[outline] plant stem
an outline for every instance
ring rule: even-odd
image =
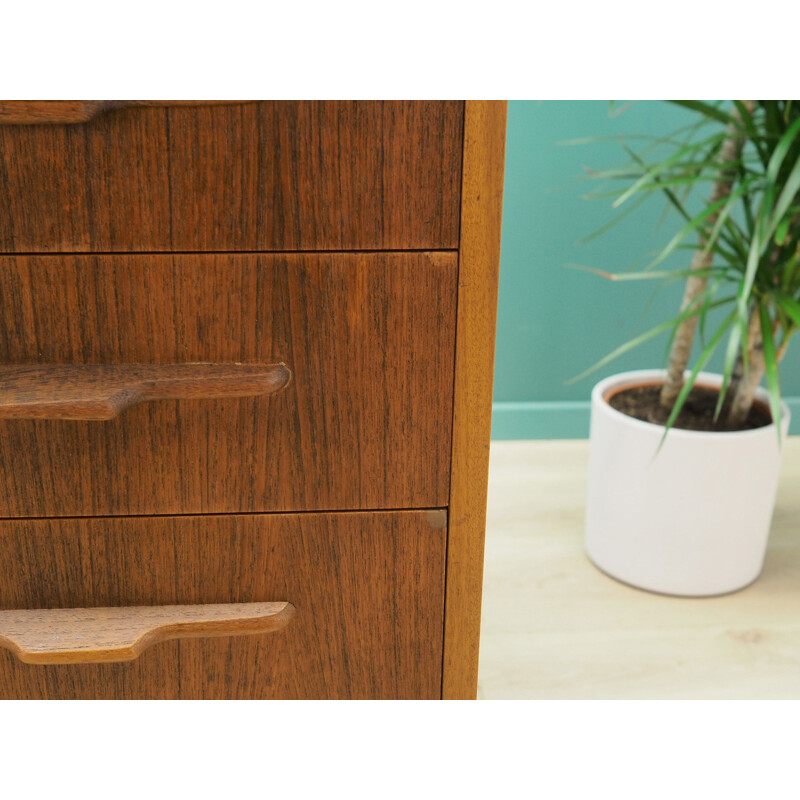
[[[744,367],[743,350],[740,344],[739,352],[732,370],[730,382],[727,388],[726,393],[720,413],[720,419],[729,420],[733,399],[737,393],[744,374]]]
[[[747,342],[742,342],[728,388],[720,416],[728,421],[729,425],[737,425],[744,421],[750,412],[755,393],[765,370],[763,363],[754,386],[751,381],[756,376],[744,375],[743,362],[743,354],[745,346],[749,357],[753,352],[757,351],[759,357],[763,360],[763,355],[761,349],[762,336],[760,324],[756,325],[752,313],[748,323]],[[770,263],[774,267],[780,256],[780,245],[774,245],[770,254]],[[788,337],[785,337],[777,355],[778,362],[782,359],[788,343]],[[758,305],[753,312],[758,317]],[[743,387],[743,380],[747,380],[747,385]]]
[[[733,399],[728,414],[727,421],[731,427],[738,427],[745,421],[751,409],[756,391],[764,374],[766,366],[763,351],[761,325],[759,308],[756,304],[750,314],[748,326],[747,342],[742,344],[748,348],[748,371],[741,378],[735,387],[730,387],[734,390]]]
[[[660,405],[665,417],[672,408],[683,386],[684,374],[688,364],[697,323],[698,315],[691,315],[677,327],[670,354],[666,379],[660,394]],[[734,108],[732,116],[735,120],[728,125],[718,161],[719,176],[713,185],[709,199],[710,205],[729,196],[738,175],[734,165],[739,161],[744,141],[739,110]],[[707,285],[707,277],[688,277],[681,308],[681,313],[696,304]],[[712,265],[713,253],[710,248],[706,253],[707,239],[701,229],[698,247],[693,256],[690,267],[691,271],[707,269]],[[710,214],[707,223],[709,229],[713,227],[720,213]],[[754,108],[754,101],[743,101],[749,112]]]

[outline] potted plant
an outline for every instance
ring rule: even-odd
[[[800,106],[796,100],[715,102],[677,101],[692,112],[693,123],[638,152],[623,144],[630,160],[623,168],[595,173],[593,177],[625,182],[613,205],[619,207],[644,194],[660,193],[680,221],[671,239],[643,270],[613,275],[592,269],[613,280],[686,278],[682,304],[675,316],[614,350],[584,375],[659,334],[671,334],[667,369],[618,374],[599,382],[592,391],[589,476],[586,515],[586,547],[589,558],[604,572],[634,586],[666,594],[704,596],[733,592],[751,583],[761,573],[777,487],[782,441],[788,433],[789,410],[780,397],[779,364],[792,335],[800,325]],[[685,249],[694,251],[688,269],[663,270],[666,257]],[[702,371],[718,348],[725,355],[721,375]],[[698,356],[690,358],[695,337],[699,339]]]

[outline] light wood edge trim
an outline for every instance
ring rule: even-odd
[[[456,343],[456,360],[446,583],[442,699],[475,699],[477,686],[488,468],[490,441],[495,332],[497,308],[507,103],[503,101],[466,101],[465,108]]]
[[[156,101],[152,100],[20,100],[10,101],[0,100],[0,125],[82,124],[88,122],[108,112],[131,108],[152,107],[238,105],[252,103],[257,101],[179,100]]]
[[[268,602],[264,603],[250,603],[131,607],[124,609],[130,613],[116,620],[100,621],[105,637],[115,634],[114,624],[119,625],[119,641],[102,645],[59,648],[43,642],[40,648],[20,645],[14,635],[2,632],[4,616],[13,618],[17,625],[28,615],[35,615],[38,621],[47,614],[47,610],[20,610],[0,612],[0,646],[9,650],[23,663],[35,665],[55,665],[120,662],[135,660],[144,650],[162,641],[187,638],[204,638],[271,633],[286,626],[297,612],[290,602]],[[103,608],[76,609],[55,609],[61,617],[72,617],[71,625],[62,636],[78,633],[83,637],[90,637],[99,624],[88,622],[86,618],[108,610]],[[153,626],[131,633],[130,628],[143,613],[151,618],[154,613],[163,617],[162,623],[147,622]],[[201,612],[202,616],[189,617],[187,612]]]

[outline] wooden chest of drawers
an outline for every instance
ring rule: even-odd
[[[476,689],[506,106],[496,102],[278,102],[0,101],[0,698],[471,698]]]

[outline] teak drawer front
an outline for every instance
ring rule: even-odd
[[[272,102],[111,109],[79,124],[13,124],[14,114],[0,115],[0,252],[204,251],[390,249],[449,249],[458,247],[461,159],[464,106],[462,102],[343,102]]]
[[[131,661],[106,664],[39,665],[22,663],[8,650],[0,647],[0,698],[124,698],[438,698],[441,691],[445,540],[444,511],[364,513],[0,521],[0,609],[71,608],[289,601],[297,612],[284,628],[266,634],[174,640],[151,645]]]
[[[0,365],[41,364],[273,364],[284,361],[292,375],[288,386],[272,396],[152,401],[133,406],[112,420],[0,419],[0,517],[23,517],[443,507],[448,501],[455,329],[456,255],[448,253],[377,253],[367,254],[0,256]]]

